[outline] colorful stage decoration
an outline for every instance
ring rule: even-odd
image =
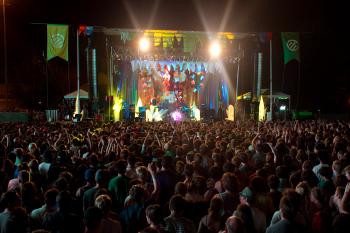
[[[110,31],[111,35],[120,35],[120,40],[126,49],[118,51],[118,59],[114,60],[111,94],[125,103],[136,106],[135,113],[135,117],[140,117],[139,108],[143,107],[146,120],[151,121],[157,121],[166,116],[170,118],[170,113],[178,110],[182,112],[184,117],[189,117],[198,120],[205,115],[199,110],[203,108],[218,111],[219,106],[227,107],[230,101],[229,92],[229,87],[232,87],[233,82],[225,77],[226,71],[222,62],[218,60],[213,60],[206,57],[207,49],[207,44],[214,38],[219,41],[223,50],[237,37],[239,39],[240,35],[226,32],[218,33],[209,37],[207,33],[199,32],[188,32],[172,30],[124,30],[119,29]],[[146,38],[150,41],[151,47],[150,51],[142,53],[129,45],[141,38]]]
[[[133,60],[129,62],[121,62],[118,66],[114,80],[117,99],[121,99],[125,102],[136,106],[135,117],[139,116],[137,112],[138,108],[144,106],[149,110],[147,119],[154,121],[165,114],[159,110],[168,110],[169,113],[178,109],[189,114],[186,114],[200,120],[200,112],[198,107],[202,105],[206,105],[208,109],[218,109],[220,104],[228,107],[229,99],[228,86],[229,80],[225,80],[223,75],[224,71],[224,67],[221,62],[166,61]],[[152,110],[153,106],[157,106],[158,109]],[[195,109],[199,110],[193,113]]]

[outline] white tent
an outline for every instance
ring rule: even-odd
[[[65,99],[76,99],[77,95],[77,90],[75,91],[65,95],[64,98]],[[80,89],[80,99],[87,99],[89,98],[88,93],[88,92],[82,89]]]

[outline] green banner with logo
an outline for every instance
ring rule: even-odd
[[[297,32],[282,32],[281,34],[282,42],[284,53],[284,64],[286,64],[295,59],[295,60],[300,61],[300,50],[299,37],[299,33]]]
[[[58,25],[48,24],[47,27],[47,61],[57,56],[60,57],[65,60],[68,61],[68,32],[69,28],[68,25]]]

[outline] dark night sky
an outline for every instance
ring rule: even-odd
[[[56,23],[76,25],[82,24],[100,26],[123,28],[138,28],[193,30],[206,30],[215,31],[219,30],[224,13],[230,1],[226,0],[99,0],[90,1],[62,0],[58,1],[44,0],[5,0],[9,3],[7,7],[7,16],[9,75],[14,82],[31,82],[24,77],[28,76],[28,69],[35,73],[38,67],[27,67],[27,59],[39,59],[43,47],[40,43],[45,44],[45,36],[41,35],[43,30],[41,26],[34,26],[29,23]],[[302,0],[287,1],[275,0],[234,0],[231,5],[223,31],[250,32],[272,31],[276,36],[282,31],[296,31],[303,32],[302,57],[303,65],[302,72],[301,107],[313,110],[320,108],[324,111],[335,112],[349,112],[350,106],[349,67],[347,58],[350,50],[347,37],[339,33],[339,29],[343,31],[349,28],[345,23],[350,21],[344,12],[346,8],[338,4],[328,5],[325,1],[313,0],[308,1]],[[281,75],[281,62],[277,62],[275,77]],[[2,35],[0,39],[1,57],[0,64],[3,64],[3,40]],[[0,66],[1,78],[0,82],[3,82],[3,65]],[[3,23],[1,14],[1,36],[3,33]],[[208,23],[205,27],[200,16]],[[70,71],[75,70],[73,62]],[[282,55],[278,55],[276,59],[280,59]]]

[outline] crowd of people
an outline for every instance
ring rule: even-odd
[[[75,123],[66,122],[0,123],[0,233],[44,232],[61,233],[69,232],[104,233],[152,233],[205,233],[209,232],[246,233],[292,233],[300,232],[311,233],[348,232],[350,228],[350,121],[337,121],[310,120],[306,121],[281,121],[261,123],[250,121],[232,122],[228,121],[208,122],[123,122],[109,123],[86,121]]]

